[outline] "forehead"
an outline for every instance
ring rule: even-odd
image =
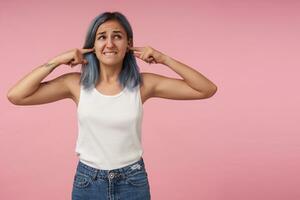
[[[101,32],[107,32],[120,31],[125,34],[125,31],[121,24],[118,21],[114,20],[110,20],[108,21],[107,21],[100,25],[97,30],[97,34]]]

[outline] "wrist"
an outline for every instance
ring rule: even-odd
[[[162,60],[162,64],[166,65],[170,65],[169,64],[172,58],[166,55],[164,55]]]
[[[41,68],[45,68],[46,69],[50,72],[51,72],[59,65],[55,62],[50,60],[50,61],[47,62],[40,66]]]
[[[61,64],[59,62],[54,59],[53,59],[49,60],[49,61],[45,63],[45,66],[52,68],[55,68],[59,66]]]

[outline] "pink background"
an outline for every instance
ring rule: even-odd
[[[189,100],[183,101],[153,98],[144,103],[143,139],[145,164],[148,171],[152,198],[158,200],[204,199],[209,200],[293,200],[300,199],[299,187],[300,183],[300,121],[299,68],[300,38],[300,1],[240,1],[236,0],[224,1],[111,1],[23,1],[11,0],[0,2],[1,83],[0,88],[1,95],[0,160],[0,199],[70,199],[77,158],[74,151],[77,134],[76,105],[69,98],[49,104],[31,106],[17,106],[10,103],[6,97],[7,90],[26,74],[49,59],[69,49],[82,47],[88,25],[95,16],[104,11],[119,11],[126,15],[133,27],[135,47],[148,45],[169,55],[198,70],[218,86],[218,91],[212,98],[200,100]],[[178,78],[177,74],[164,65],[149,65],[138,60],[141,70]],[[45,81],[71,71],[79,71],[79,66],[72,69],[68,66],[62,65],[50,74]]]

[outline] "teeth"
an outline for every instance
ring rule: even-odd
[[[104,52],[104,55],[114,55],[118,53],[115,52]]]

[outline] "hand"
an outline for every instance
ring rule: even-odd
[[[163,64],[166,56],[162,53],[149,46],[145,46],[147,47],[129,47],[130,50],[133,50],[134,55],[140,59],[150,64],[154,63],[156,64],[158,63]]]
[[[84,59],[83,54],[91,52],[95,51],[94,50],[94,48],[88,49],[79,49],[75,48],[75,49],[70,50],[59,55],[52,59],[51,61],[54,62],[61,64],[66,64],[71,66],[72,67],[73,67],[78,64],[86,64],[88,63],[86,59]]]

